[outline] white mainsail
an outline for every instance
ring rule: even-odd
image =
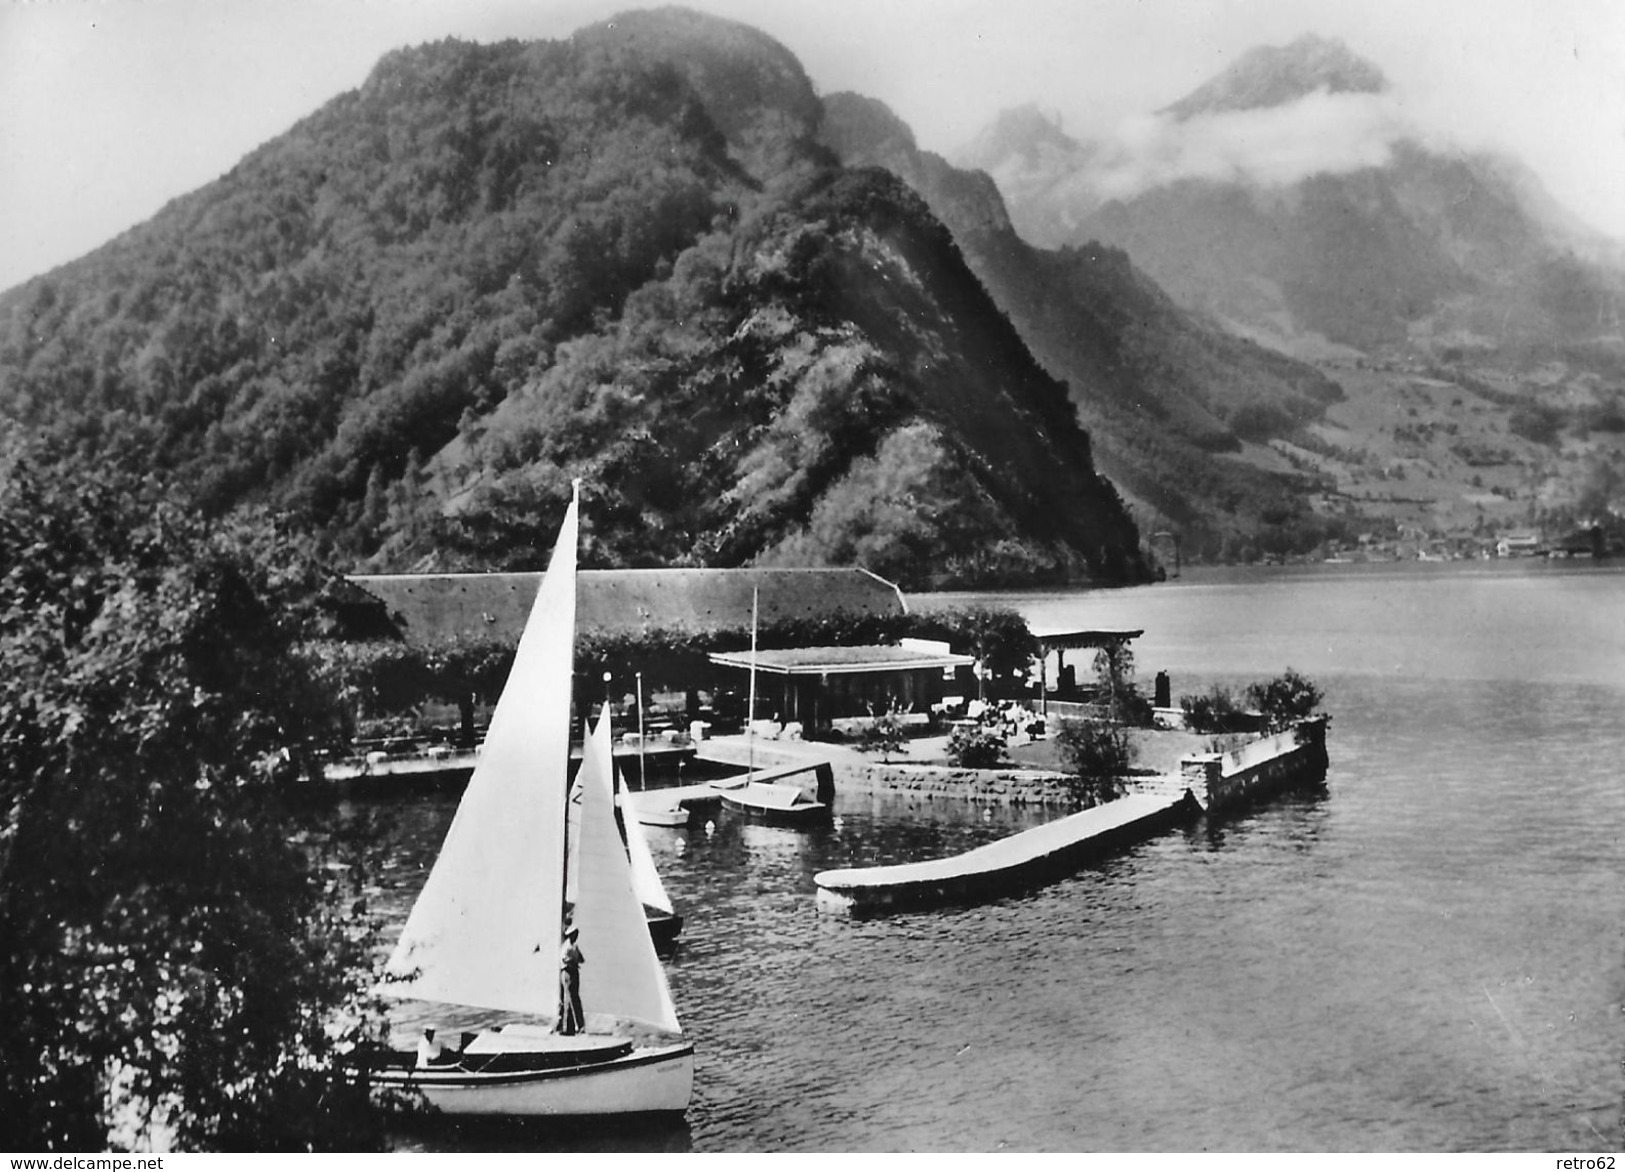
[[[494,710],[482,751],[440,852],[386,968],[388,994],[556,1018],[558,1012],[566,796],[575,623],[579,492],[566,512],[558,540],[517,649],[511,673]]]
[[[578,781],[581,792],[580,833],[572,847],[578,872],[578,892],[572,920],[580,930],[579,945],[584,957],[579,988],[590,1027],[598,1027],[597,1015],[637,1022],[678,1033],[680,1026],[664,973],[650,937],[645,912],[633,886],[630,862],[615,819],[614,770],[608,710],[585,745]]]
[[[634,888],[640,900],[644,905],[669,915],[674,914],[674,906],[661,881],[644,831],[637,817],[636,807],[632,805],[623,775],[619,780],[620,805]]]

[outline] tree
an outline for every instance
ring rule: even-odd
[[[1133,653],[1125,641],[1113,641],[1099,648],[1093,662],[1099,689],[1106,695],[1108,716],[1111,721],[1122,724],[1141,725],[1150,723],[1152,705],[1139,694],[1133,682],[1135,663]]]
[[[137,1147],[228,1150],[353,1149],[378,1142],[361,1086],[331,1077],[341,1053],[370,1027],[369,932],[346,904],[355,895],[324,866],[334,845],[319,830],[311,798],[321,775],[314,748],[332,732],[336,706],[296,646],[317,624],[312,586],[321,576],[267,525],[212,526],[161,499],[150,484],[56,458],[47,477],[15,446],[0,452],[0,828],[0,1001],[7,1015],[0,1045],[0,1131],[12,1150],[96,1150]]]
[[[1137,755],[1138,747],[1126,728],[1116,724],[1090,720],[1062,720],[1055,735],[1061,754],[1073,773],[1068,784],[1075,799],[1086,808],[1104,803],[1121,795],[1126,777]]]
[[[1323,693],[1317,685],[1289,667],[1285,673],[1270,681],[1254,683],[1246,691],[1247,702],[1264,716],[1268,731],[1277,731],[1291,726],[1313,714],[1323,699]]]

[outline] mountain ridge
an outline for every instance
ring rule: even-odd
[[[1591,343],[1622,291],[1621,251],[1559,207],[1528,168],[1504,156],[1432,146],[1387,108],[1355,105],[1390,93],[1381,71],[1337,42],[1310,36],[1280,48],[1258,47],[1160,113],[1162,170],[1145,170],[1119,146],[1072,139],[1056,124],[1027,116],[996,118],[960,156],[994,175],[1019,231],[1044,246],[1095,241],[1125,248],[1176,300],[1289,352],[1313,353],[1323,342],[1364,351],[1413,345],[1483,345],[1500,337],[1515,345]],[[1256,143],[1227,119],[1260,119]],[[1295,160],[1296,173],[1282,171],[1269,154]]]
[[[1148,524],[1182,529],[1192,553],[1217,556],[1240,531],[1313,525],[1302,499],[1307,487],[1295,473],[1266,473],[1218,458],[1266,435],[1315,418],[1339,395],[1335,385],[1314,371],[1191,320],[1120,250],[1089,244],[1048,251],[1031,246],[1015,232],[995,182],[983,172],[958,168],[933,153],[918,150],[894,113],[876,99],[840,92],[825,98],[824,141],[845,163],[886,166],[922,194],[940,220],[951,228],[969,264],[1051,374],[1067,382],[1104,471],[1147,512]]]
[[[1611,424],[1625,388],[1625,248],[1587,227],[1554,200],[1527,166],[1506,156],[1451,148],[1408,123],[1374,65],[1348,62],[1341,47],[1319,55],[1344,81],[1334,84],[1308,53],[1265,49],[1247,56],[1140,128],[1157,151],[1154,167],[1121,141],[1073,141],[1054,120],[995,119],[966,151],[998,184],[1018,233],[1044,247],[1120,248],[1180,305],[1234,333],[1313,363],[1347,393],[1323,418],[1245,454],[1262,468],[1295,469],[1322,479],[1315,512],[1371,532],[1423,533],[1468,543],[1490,526],[1573,525],[1622,512],[1625,456]]]
[[[230,171],[92,254],[0,296],[0,415],[76,458],[121,461],[161,475],[205,513],[267,505],[317,535],[327,556],[363,569],[511,568],[538,565],[573,476],[590,482],[584,565],[862,564],[908,586],[1140,580],[1148,573],[1134,526],[1112,487],[1094,472],[1090,445],[1060,386],[1038,366],[922,202],[888,174],[840,168],[815,138],[822,107],[793,54],[749,26],[673,8],[623,14],[559,42],[440,43],[388,53],[363,82],[249,154]]]

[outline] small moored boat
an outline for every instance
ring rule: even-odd
[[[644,805],[635,805],[634,820],[643,825],[667,828],[687,827],[692,818],[692,812],[680,805],[651,807]]]
[[[750,818],[777,825],[802,827],[826,825],[832,821],[832,810],[829,804],[818,800],[803,786],[775,783],[750,782],[742,786],[721,791],[722,804],[725,808]]]

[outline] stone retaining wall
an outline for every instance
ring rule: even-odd
[[[992,770],[963,769],[950,766],[911,765],[903,763],[861,762],[842,761],[836,765],[836,785],[838,792],[890,794],[920,798],[948,798],[993,804],[1070,806],[1071,800],[1064,775],[1045,771],[1008,769]]]
[[[901,758],[888,764],[877,758],[837,751],[826,756],[832,762],[836,792],[892,794],[922,798],[946,798],[1015,805],[1070,805],[1064,775],[1050,771],[1017,769],[981,770],[965,769],[943,764],[917,764]],[[752,758],[756,769],[811,763],[822,756],[805,744],[792,747],[772,742],[757,742]],[[709,742],[700,747],[707,758],[745,765],[745,750],[736,743]]]
[[[1181,776],[1201,804],[1210,811],[1241,803],[1292,785],[1324,779],[1328,764],[1325,742],[1327,719],[1323,716],[1300,722],[1295,727],[1247,744],[1228,754],[1211,753],[1187,757],[1181,760]]]
[[[1282,733],[1255,741],[1230,754],[1205,754],[1183,758],[1179,775],[1135,779],[1133,792],[1188,787],[1204,809],[1221,808],[1293,784],[1324,778],[1327,764],[1325,744],[1326,718],[1316,717]],[[915,764],[901,758],[890,763],[837,752],[831,756],[836,791],[976,801],[990,804],[1072,806],[1066,775],[1050,771],[1016,769],[976,770],[944,765]],[[757,742],[753,759],[757,769],[811,761],[807,748]],[[743,752],[736,746],[707,745],[708,755],[745,764]]]

